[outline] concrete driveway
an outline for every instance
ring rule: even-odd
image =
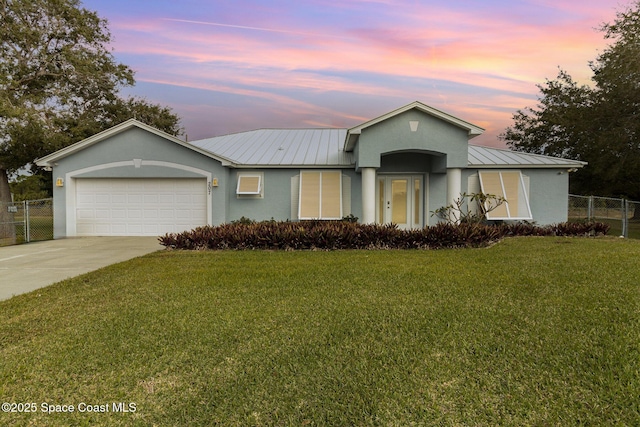
[[[20,245],[0,247],[0,300],[5,300],[19,294],[24,293],[88,272],[116,263],[147,254],[164,248],[158,241],[158,237],[80,237],[38,242]]]

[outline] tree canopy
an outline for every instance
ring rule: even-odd
[[[133,71],[127,66],[117,62],[108,47],[111,39],[106,20],[81,6],[80,0],[0,0],[0,202],[8,198],[8,173],[31,167],[34,160],[133,117],[174,135],[182,132],[178,117],[165,107],[148,103],[142,99],[121,97],[120,90],[135,83]]]
[[[571,179],[571,191],[578,194],[593,194],[605,196],[625,197],[640,201],[640,0],[635,0],[625,9],[617,12],[614,22],[603,24],[600,29],[610,43],[589,65],[593,73],[591,85],[581,85],[574,81],[568,73],[561,69],[556,78],[538,86],[541,93],[537,107],[528,107],[515,113],[513,117],[514,124],[500,136],[510,147],[516,150],[541,154],[567,157],[588,162],[588,166],[577,172]]]

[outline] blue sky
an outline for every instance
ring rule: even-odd
[[[481,145],[503,146],[496,136],[512,123],[511,118],[515,110],[536,105],[537,85],[557,76],[559,66],[569,72],[578,82],[588,84],[591,73],[587,63],[606,47],[599,25],[612,21],[625,2],[603,0],[537,0],[533,1],[391,0],[313,0],[309,1],[203,0],[85,0],[82,5],[109,20],[114,57],[136,71],[136,87],[125,92],[171,107],[180,117],[190,140],[261,128],[351,127],[414,101],[420,101],[486,129],[486,133],[472,141]]]

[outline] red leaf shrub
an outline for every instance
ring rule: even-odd
[[[160,244],[172,249],[201,250],[205,249],[214,250],[229,249],[242,250],[257,249],[280,250],[305,250],[313,249],[326,250],[349,249],[432,249],[485,246],[506,237],[515,236],[572,236],[605,235],[610,227],[603,223],[564,223],[541,227],[528,223],[523,223],[492,225],[471,223],[464,223],[457,225],[442,223],[421,229],[401,230],[396,225],[360,224],[350,221],[318,221],[282,222],[271,221],[263,222],[244,221],[216,226],[204,226],[180,233],[169,233],[159,238]]]

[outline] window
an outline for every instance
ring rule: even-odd
[[[479,171],[479,178],[482,193],[504,197],[506,202],[496,208],[487,214],[487,219],[494,220],[530,220],[532,217],[528,197],[523,177],[520,171]]]
[[[343,215],[342,198],[342,175],[340,171],[303,171],[300,173],[299,194],[299,202],[298,219],[341,219]]]
[[[263,174],[259,173],[246,173],[242,172],[238,174],[238,178],[236,192],[237,196],[258,196],[262,197],[263,193]]]

